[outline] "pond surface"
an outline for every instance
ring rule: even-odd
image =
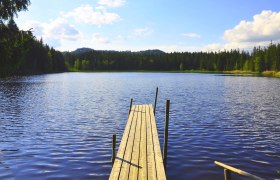
[[[130,98],[134,98],[135,104],[148,103],[153,103],[156,87],[159,86],[159,92],[156,116],[160,142],[163,143],[165,100],[171,100],[167,173],[168,179],[223,179],[223,169],[214,164],[215,160],[228,164],[267,179],[279,179],[280,161],[280,79],[273,78],[228,76],[205,74],[156,73],[63,73],[55,74],[32,76],[0,80],[0,179],[108,179],[111,168],[111,138],[113,133],[117,133],[117,148],[127,121]]]

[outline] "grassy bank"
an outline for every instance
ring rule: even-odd
[[[173,71],[155,70],[78,70],[73,68],[69,68],[68,71],[69,72],[109,72],[135,72],[160,73],[196,73],[215,74],[224,74],[241,75],[245,75],[243,76],[250,75],[258,76],[273,77],[280,77],[280,70],[279,72],[275,71],[265,71],[261,73],[250,71],[235,70],[231,71],[217,71],[199,70],[182,70],[184,71],[177,70]]]
[[[261,75],[268,77],[280,77],[280,71],[276,72],[278,71],[265,71],[261,73],[263,74]]]
[[[184,71],[182,72],[191,73],[209,73],[214,74],[212,73],[219,74],[224,74],[241,75],[252,75],[257,76],[274,77],[280,77],[280,71],[276,72],[278,71],[264,71],[261,73],[256,72],[252,71],[232,70],[234,71],[211,71],[195,70],[186,70],[188,71]],[[178,71],[181,72],[183,71]]]

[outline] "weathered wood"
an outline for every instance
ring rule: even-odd
[[[224,179],[227,180],[231,180],[231,171],[227,169],[224,169]]]
[[[111,172],[109,180],[110,179],[118,179],[119,177],[120,171],[121,169],[124,156],[126,147],[128,140],[129,133],[132,125],[132,121],[134,113],[131,113],[129,116],[125,129],[123,135],[118,151],[114,164],[114,165]],[[136,106],[132,106],[131,111],[132,112],[134,111]]]
[[[153,116],[152,109],[152,105],[150,105],[151,122],[152,130],[153,141],[154,149],[155,163],[156,165],[157,179],[165,179],[165,172],[163,164],[162,154],[161,152],[159,140],[158,135],[156,123],[155,117]],[[163,173],[164,177],[162,175]]]
[[[160,149],[160,147],[154,114],[152,105],[133,105],[122,139],[119,150],[117,154],[116,159],[111,172],[109,179],[166,179],[165,172],[163,165],[162,156]]]
[[[216,161],[214,161],[214,163],[224,168],[225,169],[229,170],[233,172],[241,175],[253,180],[264,180],[264,179],[257,176],[253,175],[249,173],[233,167],[231,166],[229,166],[220,162]]]
[[[151,117],[150,108],[149,106],[146,106],[146,110],[147,130],[147,162],[148,174],[147,172],[148,179],[157,179],[156,165],[155,162],[154,145],[152,133]]]
[[[135,113],[134,111],[133,115],[134,114],[132,122],[132,124],[129,135],[128,136],[127,145],[126,147],[124,156],[122,160],[122,164],[121,171],[119,177],[120,180],[124,179],[124,180],[129,178],[129,173],[130,167],[132,163],[131,163],[133,147],[134,143],[136,127],[137,127],[137,112]],[[137,111],[139,110],[139,106],[136,106],[135,110]]]
[[[115,150],[116,146],[116,134],[113,134],[112,139],[112,165],[113,165],[115,160],[116,154]]]
[[[138,178],[141,179],[147,179],[147,127],[146,110],[146,106],[144,105],[142,109],[141,118],[142,119],[141,130],[140,148],[141,153],[140,151],[139,165],[141,168],[139,170],[139,174]]]
[[[166,107],[165,120],[165,124],[164,139],[163,157],[164,168],[166,169],[167,160],[167,156],[168,140],[168,134],[169,118],[169,114],[170,104],[170,100],[167,100],[166,103]]]
[[[134,140],[133,142],[131,163],[129,173],[129,179],[138,179],[138,171],[140,168],[139,164],[140,148],[140,141],[141,131],[142,115],[141,117],[142,109],[142,105],[137,106],[139,107],[137,114],[137,121],[136,130],[134,136]]]
[[[154,105],[154,116],[156,112],[157,99],[158,93],[158,86],[156,89],[156,93]]]

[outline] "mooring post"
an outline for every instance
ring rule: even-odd
[[[129,111],[128,116],[130,114],[132,106],[133,100],[133,98],[131,98]]]
[[[158,93],[158,86],[156,89],[156,93],[154,105],[154,116],[156,112],[156,110],[157,99]]]
[[[231,180],[231,174],[230,170],[226,169],[224,169],[224,176],[225,180]]]
[[[165,120],[165,124],[164,139],[163,157],[164,168],[166,169],[167,158],[167,154],[168,138],[168,133],[169,117],[170,101],[171,100],[167,100],[166,103],[166,107]]]
[[[115,150],[116,146],[116,134],[113,134],[112,139],[112,167],[113,165],[115,160],[116,154]]]

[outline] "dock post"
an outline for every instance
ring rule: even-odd
[[[224,169],[224,176],[225,180],[231,180],[231,174],[230,170],[226,169]]]
[[[169,117],[170,101],[171,100],[167,100],[166,103],[166,107],[165,122],[164,140],[163,156],[163,158],[164,168],[166,169],[167,158],[167,154],[168,138],[168,133]]]
[[[116,134],[113,134],[112,139],[112,167],[113,165],[115,160],[116,154],[115,150],[116,146]]]
[[[157,99],[158,93],[158,86],[156,89],[156,93],[154,105],[154,116],[156,112],[156,110]]]
[[[129,111],[128,115],[129,115],[132,107],[133,99],[134,98],[131,98]]]

